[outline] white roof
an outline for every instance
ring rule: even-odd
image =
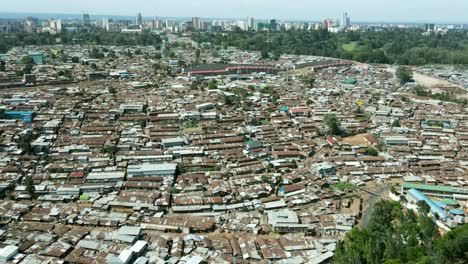
[[[14,256],[18,251],[19,248],[17,246],[11,245],[7,245],[7,246],[1,249],[0,250],[0,257],[1,257],[7,260]]]
[[[147,242],[143,240],[139,240],[129,249],[133,252],[139,253],[140,252],[146,247],[147,243]]]
[[[134,165],[130,165],[127,167],[127,171],[135,171],[133,172],[139,171],[143,172],[144,171],[159,171],[174,170],[177,168],[177,164],[173,163],[163,163],[159,164],[148,164]]]

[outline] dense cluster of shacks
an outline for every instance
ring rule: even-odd
[[[355,225],[361,216],[362,202],[354,188],[337,188],[343,181],[363,189],[375,182],[386,183],[418,182],[464,188],[467,184],[468,145],[468,126],[466,110],[459,105],[420,98],[413,95],[384,69],[368,65],[329,64],[325,67],[282,72],[278,75],[260,73],[238,76],[187,77],[185,72],[172,76],[152,68],[154,47],[139,47],[141,54],[126,58],[116,49],[117,58],[92,60],[103,77],[90,79],[93,70],[88,64],[67,62],[42,68],[38,74],[46,77],[58,67],[69,67],[75,79],[84,78],[80,83],[1,89],[1,121],[0,186],[4,199],[0,201],[1,239],[0,260],[16,263],[178,263],[321,263],[331,260],[338,240]],[[350,136],[327,135],[328,128],[322,121],[327,114],[335,114],[341,123],[341,129]],[[315,59],[310,57],[288,56],[277,64],[307,63]],[[70,48],[67,52],[87,62],[86,52]],[[193,57],[193,51],[177,48],[177,56]],[[229,61],[248,54],[230,49]],[[317,79],[313,87],[303,79],[311,74]],[[368,155],[369,148],[379,149],[379,156]],[[26,183],[30,176],[34,185],[34,193]],[[203,53],[201,57],[210,60],[211,53]]]

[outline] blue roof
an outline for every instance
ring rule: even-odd
[[[4,114],[15,115],[32,115],[35,113],[31,111],[7,111],[5,112],[4,113]]]
[[[279,110],[282,111],[287,111],[290,109],[287,107],[283,106],[282,108],[281,106]]]
[[[34,112],[26,111],[6,111],[8,112],[4,112],[4,117],[8,119],[21,119],[25,122],[32,122]]]
[[[453,214],[458,215],[464,215],[464,212],[458,209],[452,209],[449,211]]]
[[[438,201],[434,202],[436,205],[442,208],[446,208],[447,205],[442,202]]]
[[[407,192],[411,195],[418,201],[424,201],[429,205],[430,209],[430,210],[433,214],[437,213],[438,214],[440,218],[444,219],[450,216],[444,211],[446,210],[443,209],[434,202],[419,191],[415,189],[411,189]]]

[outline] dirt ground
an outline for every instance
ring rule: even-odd
[[[461,97],[468,98],[468,94],[463,88],[456,84],[445,80],[415,72],[414,74],[413,72],[413,79],[420,84],[426,87],[434,89],[438,88],[439,89],[449,92],[453,92],[458,95],[457,96]]]
[[[365,146],[369,146],[369,145],[363,136],[366,134],[359,134],[354,136],[343,138],[344,143],[345,142],[354,145]]]

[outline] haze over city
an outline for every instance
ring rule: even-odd
[[[419,0],[203,0],[145,0],[3,0],[0,9],[0,264],[57,263],[90,264],[323,264],[420,263],[445,264],[466,263],[468,248],[468,44],[468,0],[427,1]]]
[[[456,23],[467,22],[466,11],[468,7],[468,1],[460,0],[437,1],[433,0],[383,0],[379,1],[369,0],[351,0],[347,1],[337,0],[324,1],[320,0],[292,0],[288,1],[268,0],[240,0],[236,1],[222,0],[203,0],[193,1],[189,0],[163,1],[137,0],[133,1],[117,0],[103,0],[99,1],[91,0],[70,1],[54,0],[37,1],[33,0],[20,0],[18,1],[3,1],[1,12],[44,13],[56,13],[77,14],[82,12],[87,13],[105,15],[133,15],[140,11],[145,16],[180,17],[189,17],[194,16],[224,18],[235,18],[251,16],[265,19],[274,18],[285,20],[289,19],[300,20],[320,20],[326,17],[334,17],[345,11],[352,13],[355,21],[370,22],[415,22]]]

